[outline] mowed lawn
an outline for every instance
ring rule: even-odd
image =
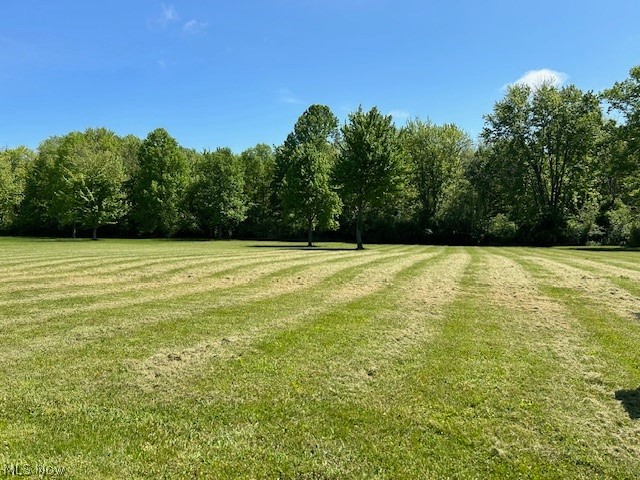
[[[360,253],[350,245],[331,244],[312,250],[275,242],[213,242],[138,240],[64,241],[0,238],[0,478],[10,466],[62,468],[67,478],[280,478],[303,479],[356,478],[634,478],[640,477],[640,252],[620,250],[444,247],[372,245]]]

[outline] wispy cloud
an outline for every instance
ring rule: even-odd
[[[180,17],[175,9],[173,5],[168,5],[162,4],[160,14],[148,23],[148,26],[152,28],[166,28],[169,24],[180,21]]]
[[[387,114],[392,116],[394,120],[405,120],[409,119],[410,115],[410,112],[400,109],[393,109]]]
[[[289,89],[284,88],[279,90],[279,100],[282,102],[290,104],[299,104],[303,103],[301,99],[294,95]]]
[[[545,69],[534,70],[530,70],[514,82],[504,86],[505,89],[513,85],[525,85],[529,87],[534,91],[543,85],[550,85],[558,87],[564,84],[568,78],[567,74],[553,70],[544,68]]]
[[[207,26],[207,22],[200,22],[194,19],[185,22],[183,26],[183,31],[188,34],[192,35],[196,35],[204,32]]]
[[[166,69],[167,65],[166,61],[164,59],[160,59],[157,61],[158,67],[162,69]]]
[[[166,24],[180,20],[180,18],[172,4],[167,6],[163,4],[162,9],[161,15],[159,19],[160,22]]]

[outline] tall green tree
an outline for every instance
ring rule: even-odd
[[[247,204],[243,190],[244,186],[243,171],[240,161],[228,148],[218,148],[215,152],[203,152],[199,162],[195,165],[194,174],[194,180],[190,187],[189,202],[199,228],[208,235],[215,237],[229,237],[236,226],[246,218]]]
[[[47,233],[56,232],[61,225],[55,210],[55,206],[57,202],[57,194],[63,187],[63,181],[60,168],[59,149],[64,137],[54,136],[43,140],[38,147],[36,156],[27,169],[25,181],[24,197],[20,206],[19,220],[20,230],[24,232],[35,233]]]
[[[342,127],[342,139],[340,155],[336,164],[334,176],[338,191],[346,210],[355,222],[357,249],[363,249],[361,231],[363,222],[373,210],[380,208],[401,188],[404,172],[397,131],[390,116],[384,116],[374,107],[368,112],[364,112],[361,107],[356,111],[350,114],[348,123]]]
[[[420,221],[427,230],[435,228],[435,217],[441,207],[446,196],[450,195],[454,184],[464,177],[464,166],[469,160],[473,154],[473,145],[470,137],[454,124],[446,124],[441,126],[415,119],[408,122],[401,132],[402,147],[407,160],[411,184],[417,193],[417,198],[420,204]]]
[[[555,243],[560,239],[569,213],[576,208],[576,202],[588,201],[586,193],[589,189],[587,183],[593,179],[590,174],[594,153],[602,125],[602,113],[596,96],[589,92],[584,93],[573,85],[561,88],[546,84],[534,89],[520,85],[510,87],[503,100],[496,103],[493,113],[485,117],[486,121],[482,136],[492,154],[490,165],[494,171],[507,186],[505,190],[510,196],[508,203],[521,225],[525,225],[538,242]]]
[[[184,200],[189,178],[188,166],[184,153],[180,148],[177,142],[165,129],[160,128],[151,132],[141,144],[139,154],[139,169],[134,179],[132,216],[139,233],[152,235],[169,236],[173,234],[184,224],[186,207]]]
[[[335,229],[338,225],[337,219],[341,209],[340,200],[336,192],[331,188],[330,180],[332,160],[331,151],[327,148],[318,147],[312,143],[305,143],[297,147],[283,181],[282,192],[282,206],[286,219],[291,225],[306,228],[308,236],[308,246],[313,246],[313,232],[317,229]]]
[[[272,202],[276,211],[281,214],[280,222],[284,222],[287,215],[284,211],[282,202],[283,196],[282,190],[285,177],[295,159],[300,147],[304,145],[311,146],[322,152],[337,149],[337,140],[339,135],[338,126],[338,121],[328,106],[315,104],[309,107],[297,120],[292,131],[287,137],[282,145],[277,148],[275,154],[275,164],[272,185]]]
[[[240,162],[243,168],[244,186],[244,191],[247,201],[247,217],[243,223],[243,230],[245,235],[264,237],[273,235],[275,226],[273,218],[274,214],[271,191],[275,167],[275,158],[273,150],[268,144],[258,144],[240,153]]]
[[[112,132],[101,127],[100,129],[89,129],[82,133],[76,132],[67,135],[60,145],[58,157],[59,174],[62,178],[61,187],[56,193],[54,205],[55,212],[62,226],[72,225],[74,238],[77,227],[92,229],[92,238],[96,241],[98,228],[104,225],[117,223],[124,215],[127,209],[126,196],[124,189],[124,183],[126,178],[121,140]]]
[[[640,65],[630,69],[629,79],[615,83],[613,87],[603,92],[603,98],[609,103],[609,110],[617,113],[621,121],[611,123],[609,130],[609,149],[613,154],[609,156],[610,162],[610,169],[616,182],[617,191],[620,200],[629,206],[635,212],[640,212]]]
[[[338,121],[329,108],[323,105],[311,105],[298,119],[291,134],[287,138],[283,146],[276,153],[276,174],[278,178],[278,198],[285,223],[294,228],[303,228],[307,230],[308,246],[313,246],[313,232],[317,229],[333,229],[338,227],[337,218],[340,212],[340,200],[330,185],[330,175],[337,151],[336,144]]]
[[[35,153],[27,147],[22,146],[17,148],[0,150],[0,230],[9,230],[15,227],[18,218],[20,205],[23,200],[27,171],[35,157]]]
[[[608,89],[603,92],[603,97],[609,104],[611,110],[614,110],[621,114],[624,121],[623,125],[624,137],[630,144],[631,153],[637,155],[640,153],[640,64],[630,70],[629,78],[621,82],[616,82],[612,88]]]

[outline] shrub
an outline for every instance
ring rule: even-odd
[[[514,221],[509,220],[508,216],[504,214],[498,214],[490,219],[487,228],[487,234],[489,241],[501,244],[511,243],[515,240],[517,232],[517,226]]]

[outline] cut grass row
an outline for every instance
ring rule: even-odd
[[[375,246],[364,252],[257,248],[242,242],[47,242],[2,239],[3,256],[13,262],[0,279],[0,382],[0,435],[5,443],[0,462],[62,465],[72,478],[418,478],[441,477],[472,478],[633,478],[640,474],[640,427],[615,397],[620,389],[636,389],[640,383],[640,369],[632,347],[640,342],[640,328],[633,316],[620,314],[601,291],[562,283],[566,268],[574,268],[607,282],[627,271],[625,294],[638,299],[632,254],[607,272],[607,252],[553,250]],[[125,281],[119,277],[123,270],[135,275]],[[24,254],[24,271],[16,260]],[[35,275],[30,284],[26,270]],[[64,280],[56,287],[56,274]]]

